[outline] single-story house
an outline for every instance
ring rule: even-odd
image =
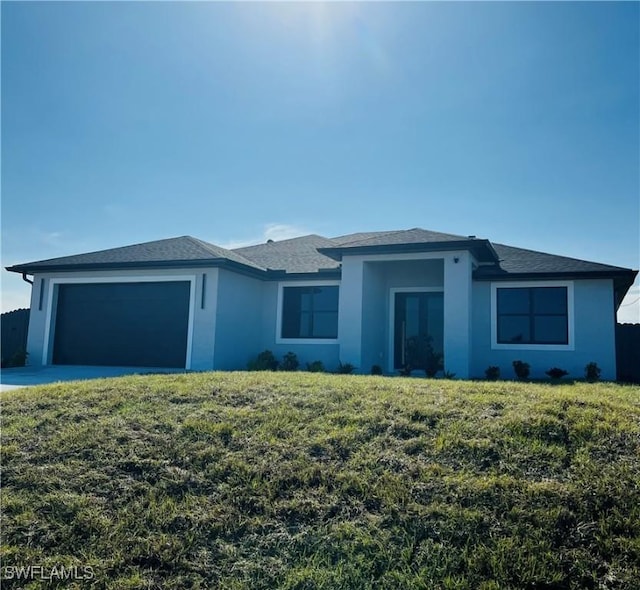
[[[471,236],[453,235],[418,229],[359,233],[332,238],[310,235],[230,250],[187,236],[17,265],[7,268],[33,283],[28,341],[29,364],[51,364],[178,367],[194,370],[245,369],[249,360],[268,348],[280,357],[292,350],[303,365],[319,359],[329,370],[348,362],[365,374],[376,364],[386,373],[395,373],[403,367],[423,368],[425,355],[442,362],[440,368],[461,378],[483,377],[488,366],[499,366],[503,376],[513,376],[512,361],[521,360],[530,364],[532,377],[544,377],[544,372],[555,365],[580,378],[587,363],[597,362],[605,379],[616,378],[615,313],[638,271],[498,244]]]

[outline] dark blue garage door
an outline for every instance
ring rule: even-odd
[[[190,283],[186,281],[166,282],[68,284],[59,284],[56,310],[53,355],[53,364],[129,366],[152,367],[185,367],[187,347]]]

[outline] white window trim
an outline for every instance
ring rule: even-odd
[[[508,282],[491,282],[491,348],[494,350],[529,350],[552,351],[575,351],[574,318],[574,281],[510,281]],[[537,287],[567,287],[567,310],[568,332],[568,344],[531,344],[497,343],[497,290],[501,288],[518,288],[520,287],[524,288]]]
[[[57,285],[62,284],[119,283],[158,282],[173,282],[178,281],[190,283],[189,310],[186,358],[185,369],[190,369],[192,361],[193,333],[194,324],[196,289],[196,275],[160,275],[156,276],[148,275],[115,275],[117,276],[58,278],[50,278],[47,299],[45,329],[43,346],[42,365],[50,365],[50,354],[52,346],[51,337],[51,330],[54,313],[53,306],[53,300]]]
[[[332,281],[320,280],[318,281],[284,281],[278,283],[277,309],[276,318],[276,344],[335,344],[339,342],[339,338],[284,338],[281,336],[282,330],[283,301],[283,291],[285,287],[301,287],[316,286],[320,287],[331,286],[340,286],[340,281],[336,280]],[[338,314],[338,322],[340,322],[339,312]]]
[[[399,288],[390,288],[389,293],[389,334],[388,343],[389,347],[388,366],[390,372],[392,373],[396,371],[394,364],[394,348],[395,332],[394,328],[395,324],[395,297],[397,293],[432,292],[439,292],[444,293],[444,287],[401,287]]]

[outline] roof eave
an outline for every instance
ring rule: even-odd
[[[210,259],[155,261],[146,261],[124,262],[65,264],[48,264],[44,265],[34,264],[15,265],[6,268],[8,272],[25,273],[30,275],[57,272],[72,272],[118,270],[134,270],[138,269],[145,270],[153,269],[186,268],[224,267],[254,274],[264,275],[265,270],[222,258]]]
[[[478,260],[484,262],[498,261],[498,256],[489,240],[472,239],[441,242],[427,242],[396,244],[340,247],[318,248],[318,252],[340,262],[344,256],[376,254],[398,254],[424,252],[467,250],[472,251]]]
[[[488,273],[481,270],[474,271],[473,279],[479,281],[504,281],[530,279],[547,280],[603,278],[622,278],[631,280],[630,286],[632,284],[638,271],[622,269],[623,270],[606,271],[608,270],[590,271],[525,272],[513,272],[503,271],[499,274]]]
[[[341,267],[335,268],[325,268],[310,272],[288,272],[284,270],[268,269],[266,276],[267,280],[314,280],[318,279],[329,280],[341,280]]]

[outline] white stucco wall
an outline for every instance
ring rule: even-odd
[[[613,283],[611,279],[601,280],[573,280],[573,319],[574,329],[572,349],[555,349],[551,347],[532,350],[515,347],[511,349],[493,349],[491,339],[492,314],[491,309],[491,283],[478,281],[473,283],[472,377],[484,377],[486,367],[499,366],[502,378],[515,378],[512,364],[513,360],[521,360],[531,364],[531,378],[547,378],[544,372],[552,367],[559,367],[569,372],[569,378],[583,378],[585,365],[590,362],[596,362],[602,370],[601,378],[614,381],[616,377],[615,348],[615,322],[613,288]]]
[[[472,270],[473,260],[469,251],[447,253],[444,259],[444,357],[445,371],[452,373],[458,378],[465,379],[470,376],[471,363],[472,329]]]
[[[243,370],[247,368],[248,361],[260,351],[262,320],[262,307],[264,283],[260,280],[223,269],[219,269],[215,330],[215,351],[213,359],[213,367],[218,370]]]
[[[379,365],[385,372],[389,364],[388,352],[389,348],[389,289],[387,285],[387,274],[382,264],[364,263],[363,276],[362,341],[361,367],[357,367],[364,373],[370,372],[373,365]]]
[[[363,310],[364,262],[362,257],[345,257],[342,261],[342,273],[340,289],[339,320],[338,330],[340,346],[340,358],[342,363],[349,363],[357,367],[359,372],[364,372],[362,355],[363,349],[362,342]]]

